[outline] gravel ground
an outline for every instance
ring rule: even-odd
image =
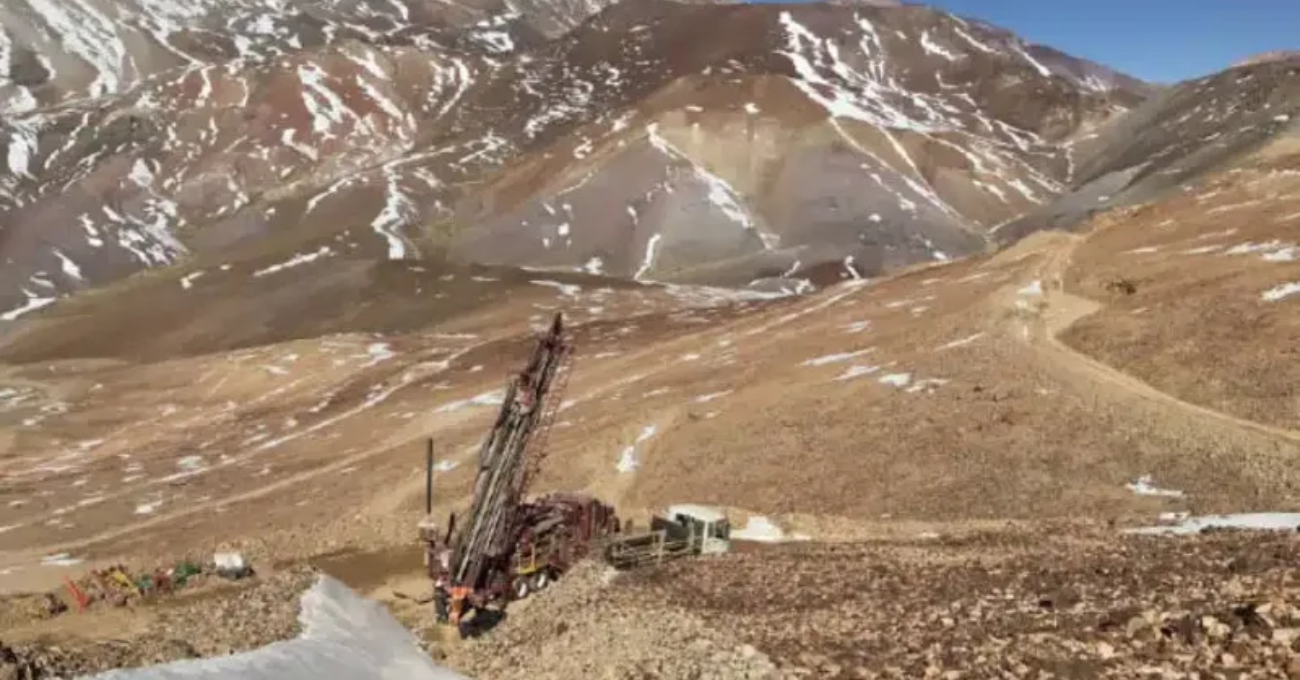
[[[1117,537],[1113,534],[1047,532],[1037,538],[1019,533],[989,533],[932,541],[778,545],[617,575],[596,563],[582,564],[547,591],[515,605],[502,623],[479,639],[429,643],[439,661],[477,680],[794,680],[799,678],[1018,679],[1152,678],[1162,680],[1300,678],[1300,534],[1217,532],[1188,537]],[[50,640],[0,648],[0,679],[53,677],[247,649],[297,635],[298,597],[313,579],[311,570],[280,573],[253,587],[160,607],[148,633],[126,642],[78,644]]]
[[[301,594],[314,582],[315,574],[305,568],[278,573],[248,587],[203,593],[191,599],[157,604],[146,631],[125,640],[91,642],[75,638],[38,639],[7,646],[0,639],[0,680],[69,677],[119,668],[136,667],[190,658],[218,656],[251,649],[299,634],[298,613]]]
[[[629,601],[618,577],[597,563],[582,563],[548,591],[513,608],[507,620],[486,636],[460,644],[449,644],[443,662],[478,680],[596,680],[670,678],[705,680],[785,680],[792,677],[778,670],[770,659],[753,647],[709,627],[700,617],[666,603]]]
[[[903,550],[863,546],[789,546],[770,552],[673,565],[637,575],[631,589],[644,599],[658,599],[697,613],[707,624],[726,629],[770,655],[781,669],[800,677],[839,678],[1300,678],[1300,537],[1226,533],[1176,539],[1162,537],[1130,538],[1063,548],[1059,542],[987,557],[997,547],[976,542]]]

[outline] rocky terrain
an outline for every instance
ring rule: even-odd
[[[444,662],[475,678],[523,678],[531,676],[549,680],[573,677],[611,678],[620,677],[727,679],[740,677],[773,680],[795,677],[739,638],[724,633],[725,628],[709,627],[698,613],[656,596],[640,597],[625,586],[625,577],[593,563],[586,563],[554,589],[527,603],[489,636],[458,645],[443,645]]]
[[[1297,677],[1294,562],[1300,506],[1300,360],[1300,62],[1281,55],[1159,90],[975,20],[885,1],[786,6],[656,2],[195,3],[183,12],[156,2],[20,2],[0,10],[5,173],[0,184],[0,677],[41,677],[246,649],[296,634],[295,602],[316,568],[389,605],[445,662],[475,678]],[[800,541],[613,578],[593,564],[519,607],[490,635],[460,645],[430,631],[414,528],[423,511],[425,438],[436,444],[435,516],[466,504],[479,443],[535,330],[559,310],[572,330],[578,356],[534,491],[589,491],[638,521],[670,502],[706,503]],[[205,589],[128,609],[46,617],[38,605],[69,576],[117,561],[142,567],[237,549],[263,574],[245,587]],[[1196,532],[1220,524],[1289,530],[1286,534]]]
[[[1184,678],[1208,675],[1243,678],[1300,678],[1300,586],[1292,567],[1300,547],[1294,533],[1275,537],[1223,532],[1176,540],[1160,537],[1115,538],[1102,528],[1065,525],[1031,531],[997,530],[868,543],[798,544],[747,549],[737,554],[620,574],[590,562],[582,565],[553,588],[514,607],[509,617],[484,637],[461,642],[438,636],[420,619],[410,619],[440,662],[478,680],[589,678],[735,679],[854,678]],[[157,615],[157,625],[118,642],[53,648],[23,642],[0,648],[0,669],[19,668],[17,677],[42,677],[214,653],[214,646],[238,650],[292,635],[291,601],[303,588],[301,576],[279,578],[240,593],[196,621],[193,606]]]
[[[1212,535],[1176,542],[1159,539],[1052,539],[1045,536],[990,536],[935,541],[930,545],[792,546],[637,575],[630,597],[673,604],[764,652],[779,669],[793,677],[854,678],[1080,678],[1195,677],[1197,673],[1245,678],[1300,678],[1300,611],[1293,562],[1300,544],[1293,535],[1275,538]],[[512,676],[481,673],[480,678]]]
[[[92,620],[91,616],[74,624],[83,624],[72,637],[55,637],[40,629],[34,634],[30,625],[17,625],[10,610],[5,613],[5,638],[0,643],[0,677],[28,680],[39,678],[75,677],[121,668],[130,668],[203,657],[220,656],[247,650],[298,635],[299,597],[312,582],[313,574],[303,569],[277,574],[258,583],[183,595],[179,599],[133,612],[132,618],[111,615]],[[5,605],[19,604],[11,599]]]

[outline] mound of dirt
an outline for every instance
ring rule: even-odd
[[[483,637],[458,645],[450,645],[444,662],[478,680],[550,680],[636,678],[715,680],[782,680],[788,678],[762,653],[733,639],[680,608],[647,599],[633,598],[620,585],[620,578],[601,564],[589,562],[577,566],[551,589],[519,604],[499,627]]]

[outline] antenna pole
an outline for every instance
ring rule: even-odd
[[[426,515],[432,514],[433,494],[432,496],[433,482],[434,458],[434,442],[432,437],[427,439],[426,462],[425,497],[425,505]]]

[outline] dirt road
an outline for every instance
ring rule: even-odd
[[[1258,494],[1263,489],[1282,499],[1296,499],[1300,483],[1295,464],[1300,460],[1300,433],[1254,422],[1188,402],[1161,391],[1139,379],[1074,350],[1058,338],[1075,322],[1103,307],[1100,303],[1065,292],[1063,283],[1073,253],[1085,236],[1064,233],[1046,235],[1027,245],[1028,255],[1040,260],[997,292],[989,302],[1001,326],[997,332],[1026,350],[1026,357],[1042,370],[1076,389],[1081,398],[1093,401],[1096,413],[1117,415],[1136,436],[1154,436],[1152,447],[1184,458],[1194,467],[1205,469],[1207,480],[1225,476],[1218,473],[1231,472],[1234,478],[1252,480],[1239,490]],[[1282,510],[1272,506],[1251,509]]]
[[[1075,250],[1085,239],[1083,235],[1063,233],[1052,237],[1044,248],[1041,262],[1030,274],[999,292],[997,303],[1013,312],[1010,318],[1018,325],[1012,336],[1033,347],[1036,352],[1064,370],[1078,377],[1181,412],[1186,415],[1205,419],[1222,426],[1239,429],[1268,438],[1300,444],[1300,432],[1285,430],[1240,418],[1182,400],[1075,350],[1058,339],[1072,324],[1103,307],[1098,302],[1070,294],[1064,290],[1063,281]],[[1038,294],[1024,292],[1036,282]]]

